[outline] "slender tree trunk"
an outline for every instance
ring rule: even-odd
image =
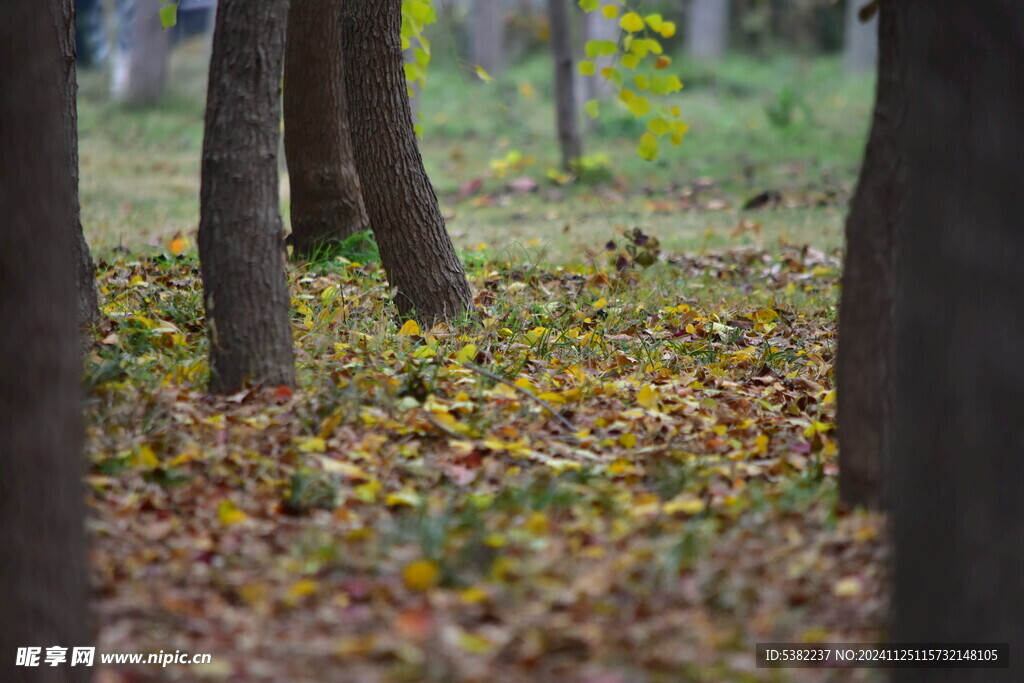
[[[584,22],[585,42],[590,40],[619,42],[621,30],[616,20],[605,18],[599,10],[584,14]],[[602,100],[609,98],[615,93],[614,84],[608,79],[600,75],[601,70],[612,65],[614,61],[612,57],[607,56],[594,59],[596,70],[596,75],[582,79],[584,83],[585,98],[589,100],[595,99]]]
[[[171,34],[163,28],[159,15],[161,3],[157,0],[123,0],[118,12],[120,22],[118,43],[114,55],[111,83],[112,93],[115,99],[125,104],[136,105],[154,103],[162,97],[166,89]]]
[[[548,0],[549,21],[551,29],[550,36],[554,65],[554,81],[556,108],[556,123],[562,159],[562,165],[565,170],[572,170],[575,161],[582,156],[583,143],[580,123],[576,105],[575,79],[572,35],[567,6],[568,0]]]
[[[210,340],[211,392],[230,393],[247,383],[278,385],[294,383],[294,360],[289,315],[289,295],[283,267],[282,224],[279,208],[278,150],[280,121],[280,91],[288,0],[221,0],[218,6],[209,78],[202,164],[199,246]]]
[[[1024,137],[1024,7],[1016,0],[903,0],[907,8],[905,42],[908,90],[906,127],[908,191],[905,220],[899,232],[901,267],[897,272],[894,327],[895,351],[894,452],[894,618],[889,637],[894,642],[1010,642],[1012,669],[900,670],[895,678],[902,681],[1019,681],[1024,635],[1024,434],[1019,426],[1024,408],[1024,226],[1024,179],[1019,170]]]
[[[906,101],[902,68],[904,27],[899,2],[882,2],[879,27],[881,50],[874,115],[860,176],[846,224],[846,248],[839,318],[839,351],[837,367],[839,435],[841,439],[840,462],[840,489],[842,501],[850,505],[879,509],[885,506],[887,482],[886,467],[889,457],[888,430],[891,424],[892,394],[890,361],[895,238],[903,213],[903,203],[906,191],[905,166],[900,141],[904,132]]]
[[[304,257],[312,256],[319,247],[341,240],[367,227],[368,219],[363,201],[359,176],[355,169],[348,117],[341,46],[339,0],[292,0],[288,15],[288,35],[285,60],[284,93],[285,145],[291,193],[291,222],[295,254]]]
[[[472,61],[494,75],[498,75],[505,69],[505,27],[504,23],[505,7],[505,0],[474,0],[471,7],[472,45]]]
[[[75,0],[62,0],[58,2],[51,2],[53,25],[56,31],[60,49],[62,68],[59,83],[63,97],[62,120],[66,146],[69,154],[68,167],[71,173],[73,225],[71,232],[75,258],[75,271],[77,275],[77,298],[80,324],[86,329],[99,321],[100,316],[95,281],[95,269],[84,235],[80,218],[78,133],[77,124],[77,91],[75,22]]]
[[[63,23],[64,0],[6,0],[0,4],[0,25],[9,28],[0,44],[0,201],[4,224],[0,234],[0,374],[0,556],[0,681],[88,680],[91,668],[16,667],[18,647],[87,646],[90,642],[85,534],[79,351],[76,316],[74,183],[68,161],[71,155],[65,122],[66,93],[62,85],[66,71],[58,34],[74,30]]]
[[[687,36],[687,47],[689,55],[698,60],[710,61],[722,58],[728,46],[729,30],[729,0],[692,0],[689,12]]]
[[[879,42],[878,13],[867,22],[861,21],[859,17],[860,10],[867,4],[866,0],[846,0],[846,9],[844,29],[844,48],[843,61],[845,70],[850,73],[858,73],[865,72],[875,69],[878,60]]]
[[[460,316],[472,309],[472,296],[465,274],[446,229],[435,193],[426,174],[415,136],[403,69],[400,35],[401,0],[378,0],[374,2],[345,2],[342,26],[350,120],[357,168],[364,185],[364,198],[398,310],[402,316],[413,316],[428,325]]]

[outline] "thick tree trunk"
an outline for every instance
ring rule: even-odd
[[[695,59],[708,61],[720,59],[725,53],[728,46],[729,30],[729,0],[692,0],[688,16],[687,45],[688,54]]]
[[[282,224],[279,208],[278,152],[280,120],[280,91],[288,0],[221,0],[218,6],[209,78],[202,164],[199,245],[207,318],[210,336],[211,392],[229,393],[248,383],[274,385],[294,383],[294,360],[289,315],[289,295],[283,267]]]
[[[844,29],[844,47],[843,62],[845,70],[850,73],[858,73],[865,72],[875,69],[878,60],[879,42],[878,12],[867,22],[861,21],[859,17],[860,10],[867,4],[867,0],[846,0],[846,9]]]
[[[57,2],[51,2],[53,25],[57,32],[62,64],[59,83],[63,98],[62,119],[65,144],[69,157],[67,164],[72,178],[72,243],[74,251],[79,319],[84,329],[98,322],[100,316],[95,281],[95,269],[84,235],[80,218],[78,133],[77,124],[77,91],[75,22],[75,0],[61,0]]]
[[[461,316],[472,308],[472,296],[465,274],[446,229],[436,196],[426,174],[415,136],[403,69],[400,35],[401,0],[378,0],[374,2],[344,2],[342,29],[350,117],[357,169],[362,180],[366,205],[398,310],[402,316],[413,316],[427,325]]]
[[[840,461],[840,489],[842,501],[850,505],[879,509],[885,506],[887,482],[886,465],[889,458],[888,430],[891,424],[891,332],[895,236],[902,217],[906,190],[905,165],[900,144],[904,126],[906,103],[901,61],[903,54],[903,23],[900,2],[882,2],[879,27],[881,50],[874,116],[859,179],[846,224],[846,248],[839,318],[839,351],[837,367],[839,435],[841,440]]]
[[[64,65],[58,33],[74,30],[63,23],[64,0],[6,0],[0,4],[0,25],[9,28],[0,44],[0,179],[0,214],[5,222],[0,234],[0,372],[0,556],[0,681],[87,680],[92,669],[81,667],[16,667],[18,647],[89,646],[90,639],[85,533],[79,354],[74,267],[75,215],[65,116]]]
[[[367,227],[368,219],[362,196],[360,180],[355,168],[348,119],[341,45],[339,0],[292,0],[289,8],[284,83],[285,149],[289,173],[291,223],[295,254],[302,257],[311,256],[322,246],[339,241]]]
[[[894,416],[894,618],[889,637],[894,642],[1010,642],[1012,669],[898,670],[897,681],[1020,681],[1021,649],[1024,639],[1024,439],[1020,426],[1024,405],[1024,225],[1024,179],[1019,170],[1024,137],[1024,8],[1018,0],[904,0],[907,10],[905,46],[909,87],[906,126],[908,192],[905,219],[899,233],[901,268],[897,271],[894,328],[896,354]]]
[[[151,104],[159,100],[166,90],[171,39],[170,31],[163,29],[159,14],[161,3],[157,0],[122,0],[119,10],[119,37],[113,60],[111,83],[112,94],[116,100],[129,105]]]
[[[474,64],[481,66],[492,75],[498,75],[505,69],[505,0],[474,0],[471,9],[471,19],[472,33],[471,37],[472,53],[471,58]]]
[[[554,66],[554,95],[556,103],[556,126],[561,150],[562,166],[565,170],[572,170],[575,161],[582,156],[583,143],[580,123],[576,105],[576,101],[573,44],[567,5],[568,0],[548,0],[549,19],[551,28],[550,35]]]

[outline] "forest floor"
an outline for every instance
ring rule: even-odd
[[[871,642],[880,637],[886,609],[884,519],[837,505],[834,364],[841,224],[863,137],[871,84],[835,79],[835,65],[726,63],[709,86],[686,95],[693,131],[680,153],[650,167],[632,158],[629,122],[614,123],[597,138],[613,160],[590,181],[568,185],[550,181],[549,108],[529,104],[545,84],[531,61],[497,85],[509,100],[469,122],[444,109],[471,83],[442,69],[423,98],[424,152],[476,294],[479,320],[427,330],[396,324],[382,270],[364,244],[315,264],[289,267],[299,388],[265,387],[221,399],[206,395],[207,343],[194,241],[202,112],[195,93],[183,88],[160,111],[120,111],[99,97],[100,82],[85,77],[81,102],[84,221],[98,257],[104,324],[86,364],[92,564],[101,652],[210,652],[212,665],[108,669],[100,680],[583,681],[589,682],[875,680],[872,672],[755,668],[757,642]],[[788,127],[768,127],[765,110],[795,83],[810,84]],[[782,196],[759,211],[741,211],[746,200],[768,189]]]

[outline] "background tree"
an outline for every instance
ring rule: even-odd
[[[342,34],[349,110],[356,165],[363,184],[364,198],[397,308],[402,316],[414,315],[427,325],[457,317],[472,308],[472,297],[465,273],[447,232],[434,189],[427,177],[415,136],[402,61],[401,32],[401,0],[381,0],[377,2],[345,2],[343,8]]]
[[[724,56],[728,46],[730,6],[729,0],[692,0],[687,19],[687,51],[690,56],[699,60],[717,60]]]
[[[503,71],[506,65],[505,34],[505,0],[473,0],[471,7],[471,59],[475,65],[481,66],[492,75],[498,75]]]
[[[846,222],[846,246],[839,315],[839,351],[837,363],[838,424],[841,441],[840,491],[844,503],[879,509],[885,504],[886,470],[889,450],[888,431],[891,424],[892,392],[890,360],[895,236],[903,214],[903,202],[906,191],[905,164],[899,142],[904,131],[906,102],[901,61],[904,53],[900,2],[882,2],[879,12],[880,54],[874,116],[859,179]]]
[[[584,14],[583,29],[585,41],[609,41],[618,42],[622,32],[617,20],[607,18],[600,12],[589,12]],[[600,75],[602,70],[613,65],[615,61],[608,55],[594,58],[596,76],[582,79],[583,84],[583,100],[604,100],[613,96],[615,92],[615,87],[611,80]],[[595,124],[598,119],[591,119]]]
[[[15,668],[16,647],[34,645],[86,646],[90,641],[85,542],[79,346],[76,321],[75,272],[75,194],[67,127],[61,36],[74,31],[65,0],[6,0],[0,7],[0,25],[9,28],[0,44],[0,179],[0,208],[5,222],[0,234],[0,319],[6,322],[0,332],[0,497],[0,595],[3,605],[0,621],[0,677],[4,680],[87,680],[90,669]]]
[[[1019,425],[1024,405],[1024,313],[1024,181],[1019,168],[1024,136],[1024,9],[1017,0],[905,0],[905,48],[908,105],[903,135],[906,144],[908,189],[905,219],[900,228],[894,326],[896,369],[893,408],[894,498],[894,620],[888,637],[894,642],[1009,642],[1015,659],[1024,640],[1024,534],[1024,442]],[[897,681],[1019,681],[1019,661],[1004,670],[898,670]]]
[[[846,71],[850,73],[866,72],[875,68],[878,59],[879,35],[877,12],[869,10],[863,21],[860,15],[870,4],[865,0],[847,0],[845,13],[844,30],[843,64]]]
[[[579,115],[576,105],[576,98],[572,33],[567,4],[571,0],[548,0],[551,46],[554,63],[554,93],[556,108],[556,124],[561,152],[562,166],[567,171],[572,169],[573,162],[582,156],[583,143]]]
[[[339,0],[292,0],[289,8],[284,79],[285,150],[289,174],[291,224],[295,254],[309,257],[322,245],[340,240],[366,228],[368,223],[359,177],[354,164],[348,117],[341,46]]]
[[[159,14],[161,3],[157,0],[119,0],[117,8],[118,21],[117,40],[112,60],[111,93],[116,100],[130,105],[149,104],[159,100],[166,90],[171,42],[171,32],[163,28]]]
[[[232,392],[248,382],[273,385],[294,383],[294,360],[289,315],[289,295],[284,273],[277,159],[281,111],[280,92],[288,0],[221,0],[217,11],[209,78],[202,158],[199,242],[207,321],[210,338],[211,392]]]

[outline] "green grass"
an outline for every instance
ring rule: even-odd
[[[543,55],[529,57],[489,84],[481,82],[442,51],[433,64],[427,89],[416,102],[424,132],[421,145],[429,175],[437,189],[457,247],[470,252],[485,243],[487,253],[524,252],[524,248],[556,263],[575,258],[634,225],[659,236],[668,251],[688,251],[746,245],[774,248],[780,240],[831,249],[841,244],[843,212],[858,166],[872,100],[871,79],[843,77],[837,58],[780,57],[769,62],[735,55],[712,68],[678,59],[673,66],[688,86],[669,102],[680,106],[691,128],[681,148],[667,148],[655,163],[642,162],[633,151],[643,126],[612,106],[586,140],[586,154],[607,154],[611,181],[557,187],[545,175],[558,164],[554,130],[549,62]],[[79,103],[83,219],[90,245],[101,255],[118,246],[145,251],[161,247],[176,233],[194,234],[198,224],[199,169],[202,138],[205,51],[201,44],[188,44],[174,53],[171,89],[163,103],[153,108],[126,109],[108,101],[103,74],[83,72]],[[781,191],[791,206],[744,216],[738,209],[749,197],[768,189]],[[489,163],[515,150],[533,162],[501,179],[494,176]],[[539,183],[538,191],[520,196],[508,191],[508,180],[525,174]],[[459,189],[472,180],[482,180],[481,196],[462,198]],[[281,209],[288,224],[288,184],[282,157]],[[759,223],[760,231],[747,230],[732,236],[743,218]],[[789,113],[789,126],[772,124],[770,111]],[[694,183],[703,183],[695,209],[687,200]]]

